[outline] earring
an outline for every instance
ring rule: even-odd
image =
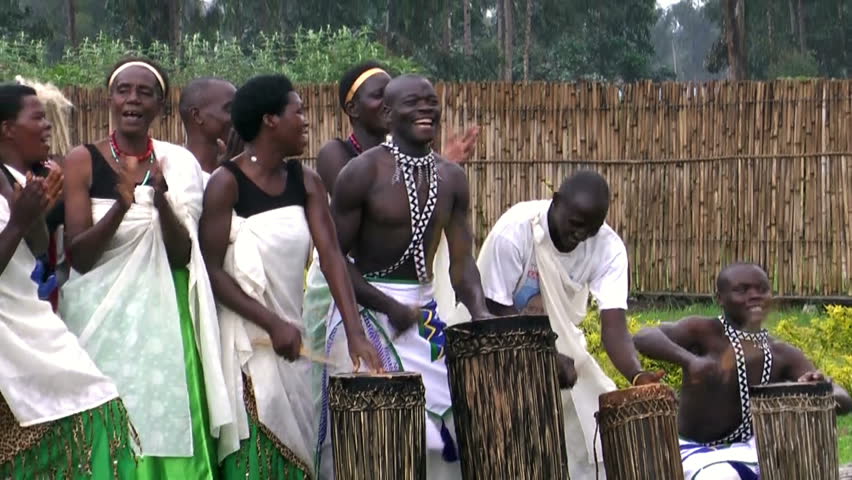
[[[257,161],[257,157],[253,155],[250,158],[251,162],[252,162],[256,163]]]

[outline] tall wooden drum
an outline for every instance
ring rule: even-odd
[[[567,479],[568,472],[563,430],[563,413],[558,381],[555,335],[546,316],[514,316],[456,325],[446,329],[446,350],[455,424],[458,439],[463,477],[467,480],[522,479]]]
[[[680,480],[684,478],[678,439],[677,417],[678,403],[673,390],[665,385],[654,384],[615,391],[600,395],[598,419],[604,461],[607,477],[612,480]]]
[[[835,402],[830,383],[781,383],[750,387],[751,406],[761,478],[765,480],[839,480]]]
[[[344,374],[331,376],[329,386],[329,407],[331,414],[331,434],[336,478],[350,480],[426,480],[425,431],[425,389],[420,374],[408,372],[396,372],[385,374]]]

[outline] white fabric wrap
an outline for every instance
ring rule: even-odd
[[[55,315],[49,303],[38,299],[37,285],[30,277],[37,262],[23,239],[0,275],[0,369],[0,392],[19,424],[26,427],[59,419],[97,407],[119,396],[116,386],[101,373],[59,317]],[[5,229],[11,214],[6,198],[0,195],[0,229]]]
[[[601,452],[600,441],[595,439],[596,423],[595,415],[598,410],[598,399],[601,394],[617,389],[614,382],[608,377],[587,350],[585,336],[578,326],[585,318],[589,292],[588,287],[575,283],[560,265],[557,251],[550,240],[547,230],[543,226],[541,213],[531,221],[535,243],[534,252],[540,276],[541,292],[545,309],[550,319],[551,327],[558,336],[556,341],[557,351],[572,358],[577,372],[577,382],[569,392],[585,440],[590,463],[596,463],[594,448]]]
[[[153,204],[153,187],[137,186],[134,202],[94,267],[86,275],[73,271],[61,294],[60,310],[69,327],[80,336],[80,341],[101,369],[116,382],[131,419],[139,434],[143,454],[153,456],[188,457],[193,455],[191,424],[178,304],[160,225],[159,213]],[[155,153],[169,188],[165,196],[191,238],[191,256],[189,266],[189,305],[202,366],[212,435],[217,436],[221,427],[232,420],[220,359],[219,331],[212,291],[198,243],[197,230],[203,192],[200,167],[190,152],[176,145],[155,140]],[[115,202],[109,199],[91,199],[93,222],[101,220]]]
[[[313,465],[313,447],[316,441],[316,423],[311,392],[311,363],[304,358],[291,363],[274,353],[268,332],[219,303],[223,355],[222,360],[236,424],[223,429],[219,444],[220,460],[239,449],[239,441],[249,438],[248,418],[243,399],[243,372],[252,379],[259,421],[265,426],[309,468]],[[254,215],[246,219],[233,215],[228,248],[223,267],[245,293],[285,321],[290,322],[304,332],[301,313],[304,290],[304,268],[310,249],[310,233],[302,206],[289,206]]]

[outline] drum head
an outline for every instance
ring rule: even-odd
[[[555,352],[555,341],[557,336],[550,327],[549,318],[545,316],[516,315],[454,325],[445,330],[446,338],[445,352],[449,361],[499,351],[511,351],[534,350]]]
[[[479,321],[467,322],[449,327],[444,331],[449,338],[454,335],[471,335],[510,331],[521,330],[551,330],[549,317],[544,315],[515,315],[511,316],[499,317]]]
[[[761,397],[765,398],[789,396],[826,396],[831,394],[833,390],[832,384],[826,382],[782,382],[763,385],[750,386],[749,391],[753,397]]]
[[[330,384],[339,386],[349,391],[354,391],[384,389],[410,388],[417,385],[422,385],[422,379],[420,374],[416,372],[404,372],[371,373],[373,372],[358,372],[330,375]]]
[[[623,389],[601,394],[599,398],[599,410],[619,408],[633,403],[659,399],[672,400],[676,399],[675,393],[673,389],[663,384],[651,384]]]

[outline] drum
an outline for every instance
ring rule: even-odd
[[[598,421],[603,455],[607,478],[617,480],[682,480],[684,476],[679,447],[677,421],[678,402],[672,389],[664,385],[654,384],[605,393],[599,397]]]
[[[351,480],[426,480],[425,431],[425,390],[420,373],[396,372],[385,374],[370,374],[356,373],[331,376],[328,390],[334,465],[337,478]]]
[[[446,352],[455,424],[458,439],[463,477],[467,480],[520,479],[568,479],[567,457],[563,431],[563,413],[558,381],[555,335],[546,316],[514,316],[455,325],[446,329]]]
[[[756,440],[761,478],[765,480],[835,480],[839,479],[835,402],[832,385],[824,382],[814,383],[803,383],[793,382],[750,387],[751,409]]]

